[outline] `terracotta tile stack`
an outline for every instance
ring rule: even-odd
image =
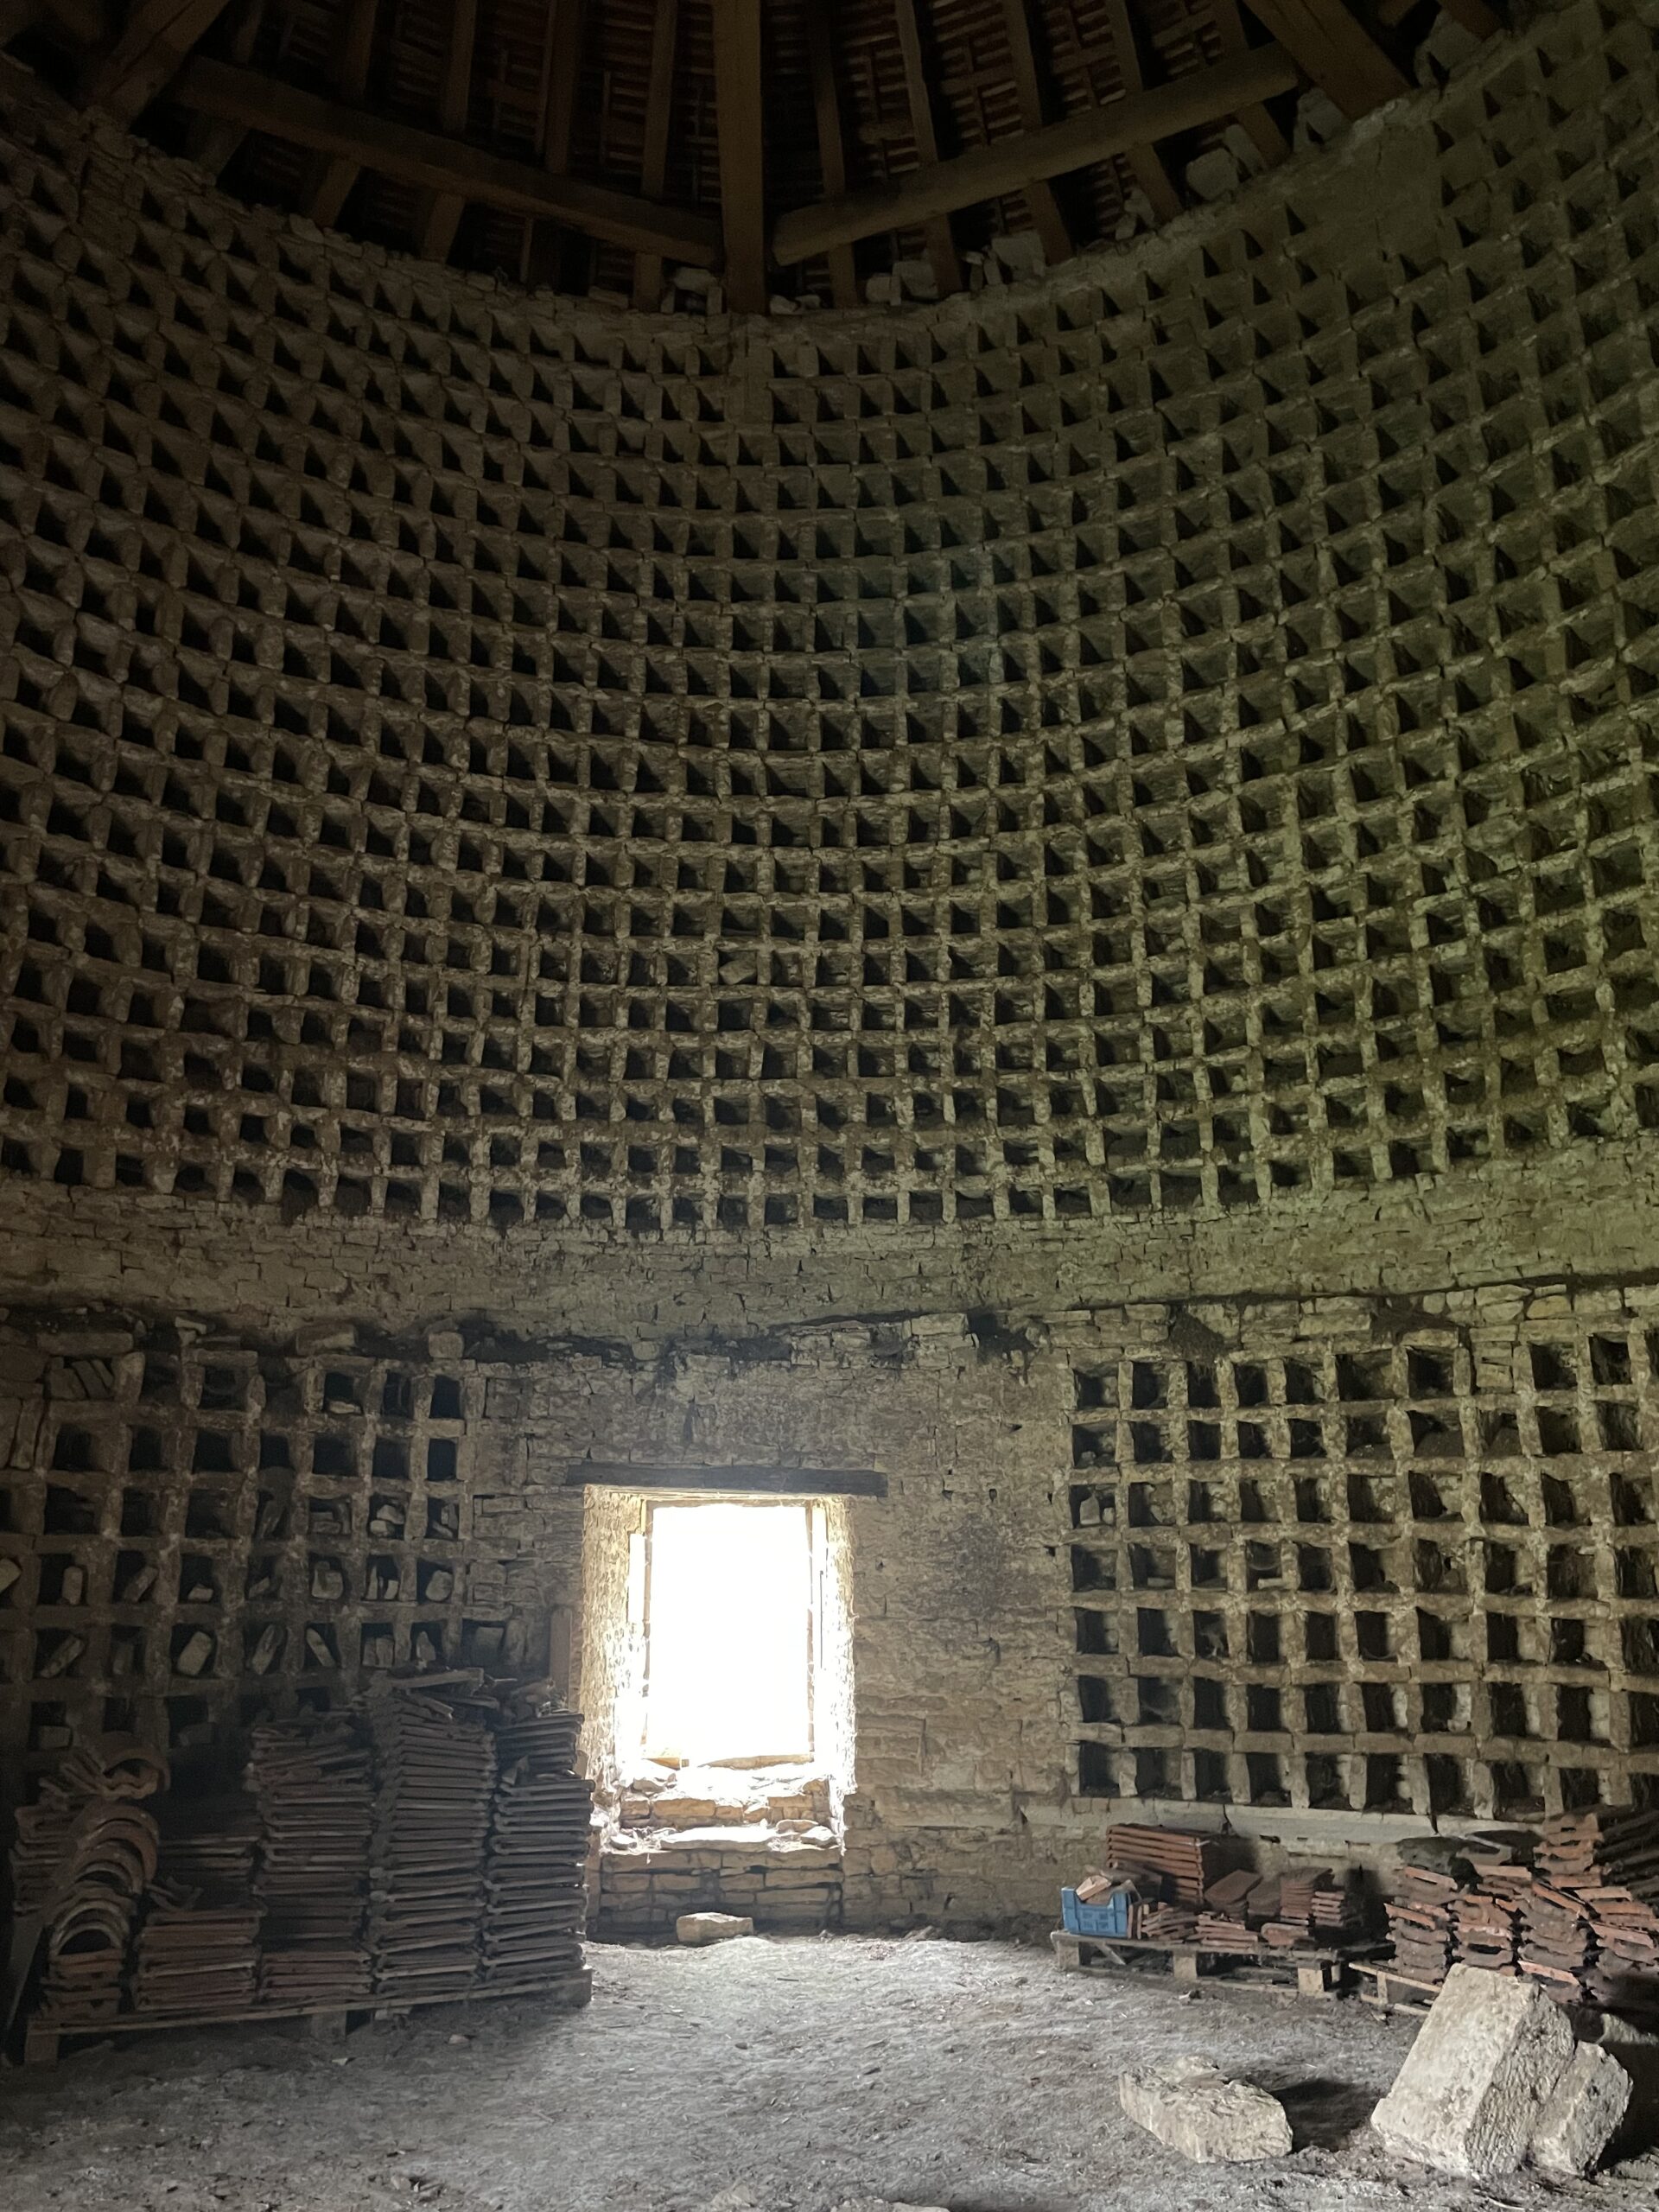
[[[1196,1917],[1196,1942],[1205,1948],[1251,1953],[1259,1948],[1258,1938],[1251,1929],[1249,1914],[1249,1902],[1262,1886],[1263,1878],[1253,1870],[1243,1869],[1220,1875],[1205,1887],[1202,1910]]]
[[[499,1771],[493,1801],[485,1877],[480,1987],[493,1989],[580,1971],[586,1910],[585,1870],[592,1811],[593,1785],[574,1773],[581,1715],[551,1708],[503,1720],[495,1732]]]
[[[1511,1975],[1516,1969],[1520,1901],[1532,1878],[1526,1868],[1486,1868],[1478,1874],[1474,1883],[1452,1895],[1447,1910],[1458,1961]]]
[[[259,1832],[257,1811],[250,1800],[190,1804],[170,1812],[164,1801],[160,1857],[137,1936],[131,1992],[134,2012],[153,2015],[239,2012],[251,2009],[257,1990],[260,1910],[252,1889]]]
[[[1537,1875],[1521,1902],[1517,1962],[1522,1974],[1539,1980],[1564,2004],[1587,2002],[1596,1947],[1592,1927],[1579,1900],[1567,1891],[1557,1889]]]
[[[1575,1901],[1596,1947],[1584,1979],[1590,1997],[1599,2005],[1650,2012],[1659,2008],[1659,1812],[1592,1809],[1560,1815],[1543,1826],[1536,1857],[1537,1873],[1554,1893]]]
[[[1107,1865],[1112,1872],[1161,1878],[1164,1898],[1196,1913],[1205,1903],[1206,1890],[1225,1872],[1226,1848],[1211,1838],[1176,1830],[1166,1830],[1130,1824],[1115,1824],[1107,1832]]]
[[[155,1878],[158,1840],[154,1817],[131,1800],[104,1798],[90,1801],[77,1815],[67,1835],[60,1870],[45,1900],[46,1950],[38,2013],[43,2021],[94,2020],[120,2011],[132,1927],[140,1899]]]
[[[168,1787],[168,1771],[165,1758],[124,1738],[112,1737],[67,1751],[53,1776],[42,1781],[37,1803],[19,1808],[16,1816],[16,1835],[10,1853],[13,1914],[19,1920],[39,1911],[60,1875],[71,1830],[79,1814],[94,1800],[132,1802],[149,1797]]]
[[[490,1703],[421,1689],[416,1682],[376,1696],[372,1714],[378,1783],[372,1851],[370,1931],[375,1994],[391,1999],[425,2000],[466,1995],[479,1977],[485,1907],[484,1875],[497,1762]]]
[[[346,1718],[264,1724],[254,1729],[246,1781],[257,1808],[261,1847],[256,1894],[264,1913],[258,1999],[268,2005],[343,2005],[364,2000],[372,1987],[365,1924],[369,1846],[376,1799],[370,1751],[359,1726]]]
[[[1453,1874],[1430,1869],[1406,1866],[1402,1869],[1386,1908],[1388,1932],[1393,1948],[1395,1969],[1402,1977],[1436,1987],[1441,1983],[1456,1956],[1450,1907],[1460,1887]]]

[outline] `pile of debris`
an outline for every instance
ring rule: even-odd
[[[1087,1874],[1074,1891],[1079,1906],[1113,1907],[1109,1936],[1240,1955],[1340,1948],[1363,1939],[1363,1899],[1357,1889],[1324,1867],[1269,1874],[1226,1863],[1237,1846],[1190,1832],[1117,1823],[1107,1831],[1107,1869]]]

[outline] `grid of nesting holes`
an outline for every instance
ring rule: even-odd
[[[1276,1191],[1400,1178],[1659,1125],[1659,859],[1649,791],[1659,596],[1654,437],[1659,219],[1630,181],[1652,129],[1653,60],[1634,18],[1589,37],[1570,10],[1505,59],[1503,101],[1455,89],[1439,121],[1440,229],[1395,251],[1327,219],[1328,181],[1291,180],[1195,237],[1004,300],[747,336],[632,325],[378,261],[210,203],[150,157],[123,203],[81,201],[73,128],[15,114],[0,248],[0,556],[7,572],[0,804],[8,893],[0,1171],[21,1176],[380,1215],[633,1229],[1059,1217],[1257,1205]]]
[[[474,1542],[468,1481],[467,1380],[454,1370],[334,1353],[312,1361],[244,1349],[156,1345],[114,1360],[51,1361],[38,1414],[20,1447],[29,1464],[0,1472],[1,1679],[7,1682],[8,1753],[29,1768],[49,1764],[67,1743],[105,1729],[175,1748],[199,1745],[264,1718],[329,1709],[354,1694],[373,1671],[395,1666],[501,1665],[517,1659],[523,1628],[505,1604],[499,1567]]]
[[[1082,1793],[1389,1812],[1532,1815],[1602,1800],[1659,1803],[1659,1539],[1653,1455],[1659,1444],[1659,1329],[1617,1320],[1589,1330],[1566,1323],[1473,1352],[1452,1335],[1389,1344],[1300,1343],[1272,1355],[1187,1360],[1153,1352],[1077,1370],[1070,1501],[1079,1784]]]

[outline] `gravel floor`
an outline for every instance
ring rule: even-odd
[[[1389,2167],[1364,2123],[1408,2046],[1409,2026],[1383,2024],[1354,2002],[1331,2006],[1260,1994],[1180,1996],[1160,1982],[1061,1975],[1046,1953],[1006,1944],[839,1939],[739,1942],[701,1953],[594,1946],[595,2001],[582,2015],[549,2017],[529,1999],[370,2026],[333,2045],[287,2026],[135,2038],[0,2078],[0,2208],[14,2212],[357,2212],[418,2202],[444,2212],[690,2212],[722,2196],[771,2212],[827,2212],[849,2197],[887,2197],[963,2212],[1192,2212],[1192,2208],[1421,2208],[1655,2204],[1659,2158],[1640,2157],[1594,2183],[1552,2191],[1525,2180],[1482,2190]],[[1274,2089],[1290,2110],[1300,2147],[1290,2160],[1250,2168],[1190,2168],[1122,2119],[1114,2093],[1120,2064],[1192,2051]]]

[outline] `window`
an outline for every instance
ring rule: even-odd
[[[805,1504],[720,1503],[652,1505],[647,1521],[644,1605],[645,1634],[645,1751],[648,1757],[697,1764],[810,1757],[813,1748],[811,1654],[813,1560],[809,1510]]]

